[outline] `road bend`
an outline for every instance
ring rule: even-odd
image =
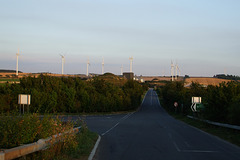
[[[86,120],[90,129],[99,133],[102,138],[96,153],[94,159],[99,160],[240,160],[240,148],[209,134],[188,125],[169,116],[160,104],[156,92],[151,89],[147,92],[139,111],[130,114],[111,116],[105,116],[87,117]]]

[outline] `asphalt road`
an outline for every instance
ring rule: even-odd
[[[175,119],[168,115],[160,105],[157,95],[151,88],[147,93],[139,111],[132,113],[120,115],[100,116],[89,116],[85,119],[90,130],[97,132],[102,138],[95,155],[94,159],[99,160],[240,160],[240,148],[216,137],[208,134]]]

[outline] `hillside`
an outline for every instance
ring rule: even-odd
[[[125,84],[127,81],[128,80],[122,77],[120,77],[111,73],[105,73],[105,74],[98,76],[98,78],[110,83],[114,84],[115,85],[121,86]]]

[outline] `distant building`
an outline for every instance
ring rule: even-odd
[[[134,76],[134,73],[132,72],[125,72],[123,73],[123,77],[124,77],[129,80],[133,80]]]
[[[142,76],[139,76],[135,75],[134,78],[134,80],[139,82],[144,83],[144,78],[143,80]]]

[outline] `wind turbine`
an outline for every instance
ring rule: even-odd
[[[172,61],[171,62],[171,77],[173,82],[174,78],[173,80],[174,73],[174,65]]]
[[[62,76],[64,73],[64,66],[65,60],[65,56],[60,54],[60,55],[62,59]]]
[[[132,67],[133,61],[133,57],[131,57],[129,58],[130,62],[130,72],[132,72]]]
[[[121,75],[123,75],[123,65],[121,65]]]
[[[104,58],[102,58],[102,74],[104,74]]]
[[[90,63],[88,58],[87,63],[87,71],[86,76],[89,76],[89,67]]]
[[[20,54],[19,52],[19,48],[18,51],[18,53],[16,53],[17,58],[16,65],[16,76],[18,76],[18,58]]]
[[[180,78],[180,70],[178,64],[176,69],[178,70],[178,75]]]
[[[176,61],[175,68],[175,80],[177,80],[178,70],[178,68],[179,70],[178,65]]]

